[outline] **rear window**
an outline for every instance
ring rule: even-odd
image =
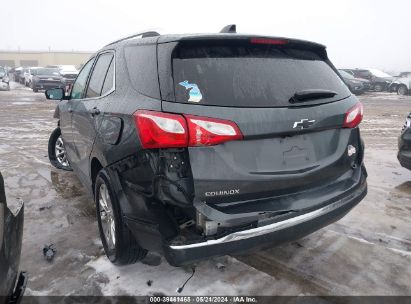
[[[60,74],[59,75],[59,70],[55,68],[40,68],[42,69],[37,69],[37,75],[50,75],[59,76]]]
[[[278,46],[255,44],[248,42],[229,46],[225,45],[185,45],[181,44],[174,50],[172,62],[175,97],[175,102],[186,103],[194,103],[208,105],[244,107],[270,107],[301,106],[301,103],[293,104],[289,102],[296,92],[315,89],[333,91],[337,93],[334,97],[325,99],[317,99],[314,103],[336,101],[347,97],[351,94],[340,78],[329,65],[315,52],[310,50],[295,48],[285,45]],[[313,104],[313,100],[308,103]]]
[[[371,77],[371,73],[368,71],[357,71],[356,73],[359,77],[366,78]]]

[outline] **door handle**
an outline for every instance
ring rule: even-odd
[[[94,107],[91,111],[90,109],[90,114],[93,116],[99,115],[100,114],[100,110],[96,107]]]

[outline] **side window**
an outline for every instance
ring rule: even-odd
[[[88,61],[79,74],[73,86],[71,91],[71,95],[70,99],[81,99],[83,95],[85,88],[87,80],[89,74],[94,61],[94,58],[89,61]]]
[[[160,99],[160,94],[158,78],[157,59],[157,49],[156,45],[133,45],[124,47],[124,53],[127,65],[128,72],[131,83],[136,90],[144,95],[158,99]]]
[[[105,95],[106,94],[113,89],[114,85],[113,81],[114,79],[114,58],[113,58],[110,64],[106,77],[104,81],[103,87],[101,93],[101,95]]]
[[[86,98],[91,98],[101,96],[101,93],[103,86],[104,81],[110,64],[113,58],[113,53],[109,52],[110,53],[104,53],[99,56],[90,78],[89,84],[87,89]]]

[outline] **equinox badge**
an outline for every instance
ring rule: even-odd
[[[205,196],[207,197],[218,196],[225,196],[237,194],[240,194],[240,190],[238,189],[234,189],[230,190],[225,190],[215,191],[205,192]]]
[[[311,126],[315,123],[315,120],[303,119],[302,119],[299,121],[294,122],[293,128],[295,129],[296,128],[305,129]]]

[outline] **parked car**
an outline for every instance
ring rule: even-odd
[[[41,67],[30,67],[25,69],[24,70],[24,82],[25,86],[31,87],[32,83],[33,76],[37,75],[36,74],[36,72],[39,68],[43,68]]]
[[[24,204],[20,208],[15,214],[8,208],[5,193],[3,177],[0,172],[0,303],[9,304],[20,303],[21,300],[24,293],[27,281],[27,275],[24,271],[19,273],[19,266],[21,250],[24,218]]]
[[[398,159],[401,165],[402,166],[406,168],[411,170],[411,113],[410,113],[407,118],[398,141],[399,152],[398,153]]]
[[[24,73],[24,68],[22,67],[17,67],[16,69],[15,67],[14,74],[14,81],[20,83],[20,84],[24,84],[24,78],[25,80]]]
[[[363,199],[367,193],[366,170],[363,163],[364,147],[358,127],[363,117],[363,106],[344,84],[327,56],[325,46],[309,41],[232,33],[232,27],[218,34],[161,35],[151,32],[131,36],[105,46],[88,61],[79,74],[68,97],[62,89],[46,90],[47,99],[61,100],[54,114],[59,122],[49,141],[49,158],[56,167],[73,170],[95,199],[99,230],[106,256],[115,264],[129,264],[141,260],[149,250],[163,253],[171,265],[182,265],[204,258],[277,244],[302,237],[341,218]]]
[[[390,83],[392,82],[393,78],[392,76],[386,73],[376,69],[368,68],[370,69],[342,69],[345,71],[351,73],[354,77],[369,80],[371,84],[371,89],[378,92],[385,91],[387,91]]]
[[[52,88],[63,88],[65,87],[65,83],[62,76],[60,74],[59,69],[55,68],[38,68],[40,69],[36,69],[35,75],[33,75],[32,79],[31,88],[32,88],[34,92],[38,92],[38,90],[44,90]]]
[[[370,81],[366,80],[367,79],[356,78],[350,73],[347,72],[343,70],[339,70],[339,72],[345,82],[350,90],[353,94],[359,95],[370,89]]]
[[[411,72],[402,72],[397,76],[396,77],[396,78],[407,77],[411,76]]]
[[[410,92],[411,86],[411,72],[402,72],[400,75],[394,78],[389,87],[389,91],[392,92],[397,92],[397,94],[402,95],[406,95]]]
[[[8,73],[7,72],[4,67],[1,67],[0,65],[0,90],[10,90],[9,79]]]
[[[47,67],[51,68],[55,68],[59,69],[59,71],[62,77],[65,84],[65,87],[67,94],[70,90],[72,85],[78,74],[78,69],[73,65],[48,65]]]
[[[78,71],[75,66],[71,65],[61,65],[59,68],[60,74],[62,75],[64,83],[65,83],[65,88],[66,92],[69,92],[71,88],[71,87],[75,80],[78,74]]]

